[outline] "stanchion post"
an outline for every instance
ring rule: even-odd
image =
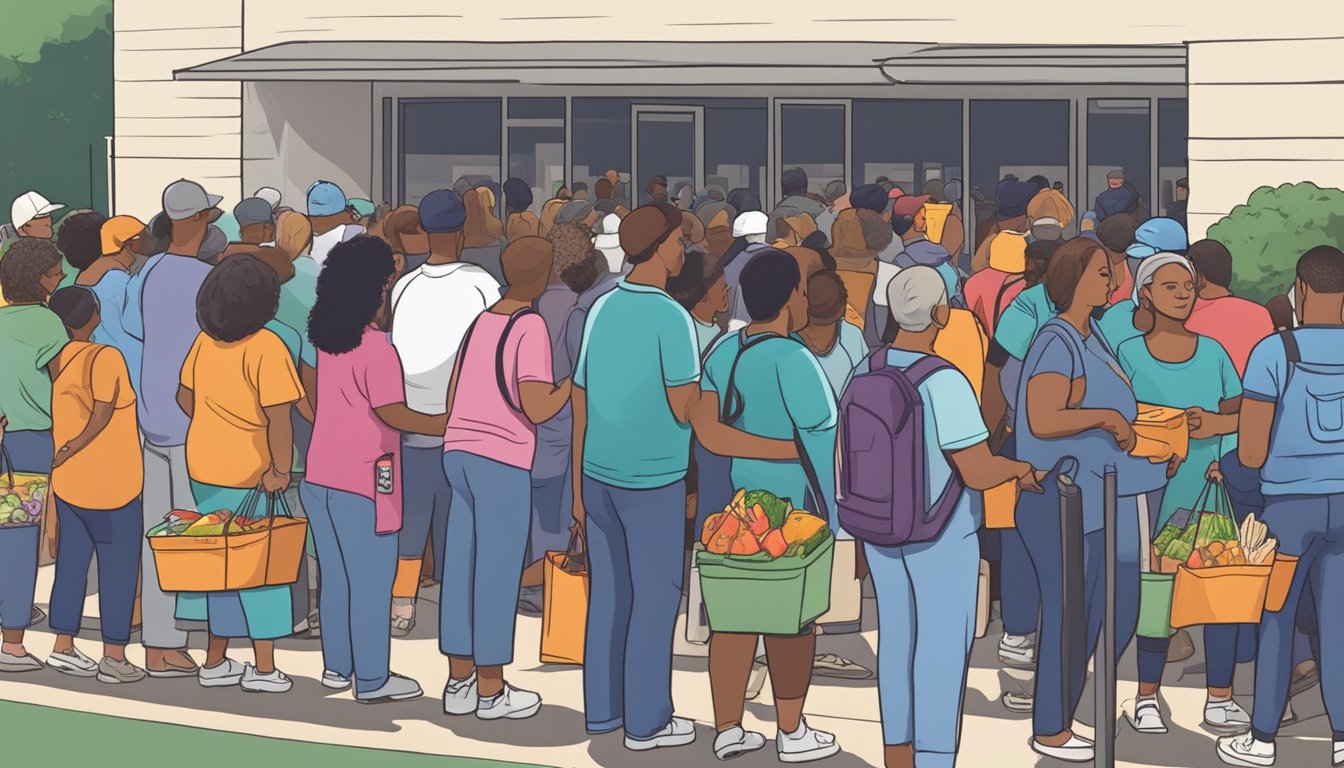
[[[1116,697],[1117,693],[1115,596],[1116,578],[1117,479],[1115,466],[1107,464],[1103,476],[1104,506],[1104,542],[1101,592],[1104,602],[1100,636],[1094,661],[1095,675],[1096,716],[1095,735],[1095,767],[1100,768],[1115,768]]]

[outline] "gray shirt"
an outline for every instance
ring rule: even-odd
[[[537,311],[545,322],[551,343],[553,376],[557,382],[571,374],[572,366],[567,353],[567,341],[564,334],[567,320],[576,302],[577,296],[564,284],[548,286],[536,302]],[[569,465],[569,455],[572,438],[570,406],[566,404],[556,416],[537,426],[537,441],[532,470],[533,478],[550,478],[564,475]]]

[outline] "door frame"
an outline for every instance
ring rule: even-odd
[[[631,102],[631,187],[630,191],[632,203],[638,200],[644,185],[642,172],[639,167],[639,127],[641,115],[691,115],[693,120],[695,148],[693,170],[696,176],[692,181],[694,194],[698,194],[705,184],[705,107],[701,105],[689,105]]]

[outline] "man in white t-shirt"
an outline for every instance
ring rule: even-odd
[[[407,406],[418,412],[434,415],[444,413],[455,360],[465,332],[479,314],[500,299],[500,284],[481,267],[460,260],[464,245],[465,206],[457,193],[444,188],[430,193],[419,204],[420,221],[429,241],[431,254],[424,264],[403,276],[395,285],[390,299],[393,316],[391,337],[401,361],[405,382]],[[404,435],[402,455],[403,489],[403,526],[399,535],[397,576],[393,587],[392,635],[405,636],[414,627],[416,597],[426,542],[433,529],[435,561],[441,564],[450,492],[442,469],[443,437]]]
[[[332,182],[319,180],[310,187],[307,196],[307,211],[313,230],[313,238],[310,253],[311,258],[321,266],[331,249],[336,245],[364,233],[364,228],[356,223],[357,218],[341,188]]]

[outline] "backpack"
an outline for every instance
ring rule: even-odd
[[[496,383],[501,397],[511,410],[520,413],[524,413],[520,404],[514,404],[505,375],[505,348],[511,332],[516,322],[527,316],[538,314],[533,309],[525,308],[510,315],[503,331],[496,349],[495,362]],[[460,370],[473,332],[480,317],[479,314],[465,332],[455,363],[454,382]]]
[[[842,397],[839,412],[837,507],[839,524],[858,540],[883,547],[934,540],[941,534],[955,510],[965,486],[954,465],[948,481],[935,499],[928,487],[925,450],[923,401],[918,387],[934,373],[954,367],[942,358],[926,355],[904,371],[886,364],[886,346],[869,356],[867,370],[854,376]]]
[[[1278,402],[1272,429],[1270,457],[1261,471],[1262,480],[1269,483],[1285,484],[1320,475],[1320,468],[1326,462],[1344,460],[1344,365],[1333,363],[1320,363],[1303,360],[1293,330],[1278,333],[1284,346],[1286,365],[1285,379]]]

